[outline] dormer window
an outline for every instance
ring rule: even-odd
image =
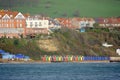
[[[25,18],[22,13],[18,13],[16,17],[14,18],[17,19],[25,19]]]
[[[6,14],[1,18],[4,19],[10,19],[10,17]]]

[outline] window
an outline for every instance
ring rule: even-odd
[[[8,22],[8,19],[6,19],[6,22]]]
[[[34,26],[33,25],[32,21],[31,23],[30,21],[30,27]]]
[[[19,20],[16,21],[19,22]]]
[[[14,27],[14,25],[13,23],[11,27]]]
[[[22,22],[22,20],[18,20],[21,22]]]
[[[17,24],[17,28],[19,28],[19,24]]]
[[[39,26],[42,26],[41,22],[39,22]]]
[[[35,23],[35,27],[37,27],[38,26],[36,21]]]
[[[22,24],[20,24],[20,28],[22,28]]]
[[[28,26],[27,22],[26,25],[27,26]]]
[[[14,20],[11,20],[11,22],[14,22]]]
[[[46,25],[46,22],[44,22],[44,25]]]
[[[8,24],[6,24],[6,27],[8,27]]]
[[[2,20],[5,22],[6,22],[6,19]]]

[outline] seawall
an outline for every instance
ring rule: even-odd
[[[110,62],[120,62],[120,57],[110,57]]]

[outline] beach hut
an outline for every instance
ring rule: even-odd
[[[56,56],[53,56],[53,61],[56,61]]]
[[[59,57],[60,56],[56,55],[56,61],[59,61]]]
[[[49,59],[49,56],[46,56],[46,60],[48,63]]]
[[[29,56],[25,56],[24,59],[26,61],[30,60],[30,57]]]
[[[2,55],[2,59],[14,59],[15,57],[15,55],[7,53],[6,53]]]
[[[16,54],[15,57],[17,59],[24,59],[25,56],[22,54]]]
[[[42,56],[42,61],[45,62],[46,62],[46,56],[44,56],[46,55]]]
[[[6,52],[4,50],[0,50],[0,54],[4,54]]]
[[[80,30],[80,32],[85,32],[85,28],[82,27]]]

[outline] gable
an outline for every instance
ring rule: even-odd
[[[16,16],[15,19],[25,19],[25,18],[22,13],[19,12]]]
[[[10,19],[10,17],[6,14],[1,18],[4,19]]]

